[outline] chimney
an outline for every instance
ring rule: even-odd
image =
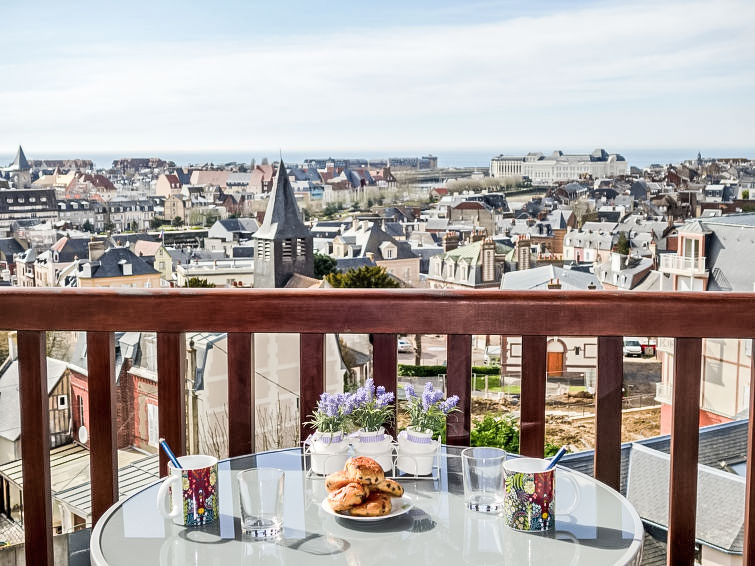
[[[548,289],[552,289],[556,290],[561,289],[561,285],[559,280],[560,279],[556,278],[550,280],[547,286]]]
[[[617,272],[621,270],[623,261],[622,262],[623,257],[620,253],[611,252],[611,269],[613,272]]]
[[[105,245],[104,241],[91,240],[88,244],[89,254],[89,261],[98,261],[105,251]]]
[[[18,357],[17,335],[17,331],[8,332],[8,357],[10,361],[15,361]]]
[[[442,241],[443,251],[448,252],[453,250],[457,248],[459,243],[458,236],[453,233],[447,233],[443,235]]]

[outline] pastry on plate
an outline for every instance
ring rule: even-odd
[[[368,457],[361,456],[348,459],[345,465],[345,470],[349,478],[354,481],[367,485],[374,485],[385,478],[384,472],[381,466],[373,459]]]
[[[327,499],[331,507],[335,511],[341,511],[353,508],[355,506],[359,505],[366,500],[369,494],[369,489],[358,483],[352,482],[330,493]]]
[[[365,500],[364,502],[349,509],[348,513],[353,516],[368,517],[375,517],[387,515],[391,512],[392,508],[391,497],[387,494],[379,492],[372,492]]]
[[[389,495],[395,497],[402,497],[404,493],[403,487],[397,482],[391,479],[384,478],[372,487],[373,489],[378,491]]]
[[[344,471],[339,471],[328,475],[325,479],[325,486],[328,492],[332,492],[337,490],[352,482],[353,480],[349,478],[348,474]]]

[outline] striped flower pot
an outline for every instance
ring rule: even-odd
[[[333,433],[325,433],[317,431],[312,437],[310,441],[311,463],[311,468],[313,472],[321,475],[327,475],[344,469],[345,463],[348,458],[349,441],[345,434],[340,431]]]
[[[417,475],[428,475],[432,473],[435,454],[438,446],[438,441],[432,439],[432,431],[429,429],[419,430],[409,426],[406,430],[401,432],[398,437],[398,451],[397,466],[399,470],[405,473]]]
[[[358,456],[366,456],[372,458],[378,462],[385,472],[391,472],[393,468],[393,438],[388,434],[386,434],[382,426],[378,431],[366,431],[361,428],[358,432],[358,442],[354,443],[354,447],[355,451]]]

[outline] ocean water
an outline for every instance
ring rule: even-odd
[[[381,159],[391,157],[418,157],[430,153],[437,156],[439,167],[475,167],[487,170],[491,158],[499,154],[510,155],[523,155],[530,151],[540,151],[547,155],[555,148],[483,148],[479,149],[449,149],[434,151],[415,152],[404,150],[353,150],[345,151],[309,150],[285,151],[282,156],[287,163],[299,163],[309,158],[322,158],[327,157],[361,159]],[[253,158],[259,163],[266,156],[271,162],[278,159],[279,151],[252,150],[248,151],[174,151],[170,150],[143,152],[47,152],[36,154],[31,146],[24,150],[28,159],[63,159],[76,158],[91,159],[98,168],[110,167],[114,159],[129,157],[151,157],[156,156],[168,161],[173,161],[180,165],[237,162],[250,163]],[[668,164],[696,158],[699,151],[705,157],[743,157],[755,159],[755,148],[632,148],[624,149],[607,147],[605,151],[619,153],[626,158],[630,166],[643,168],[655,163]],[[0,165],[10,164],[15,157],[15,153],[0,153]],[[595,148],[558,148],[567,153],[589,153]]]

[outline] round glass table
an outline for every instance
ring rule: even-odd
[[[531,534],[508,529],[500,516],[470,511],[464,505],[461,471],[460,448],[443,446],[440,455],[440,467],[432,479],[400,479],[414,506],[407,514],[375,522],[358,522],[326,513],[320,506],[327,494],[322,477],[308,477],[300,449],[274,451],[220,461],[218,474],[219,518],[210,527],[184,528],[162,518],[155,507],[159,482],[112,506],[93,529],[90,547],[92,565],[228,566],[248,563],[268,565],[391,565],[404,566],[424,564],[449,565],[639,565],[644,531],[639,516],[626,499],[603,484],[583,474],[558,467],[556,474],[557,501],[575,501],[571,481],[558,482],[558,476],[569,474],[579,489],[578,505],[570,514],[556,514],[555,532]],[[256,541],[242,534],[236,472],[255,467],[273,467],[285,470],[284,531],[282,537],[274,541]]]

